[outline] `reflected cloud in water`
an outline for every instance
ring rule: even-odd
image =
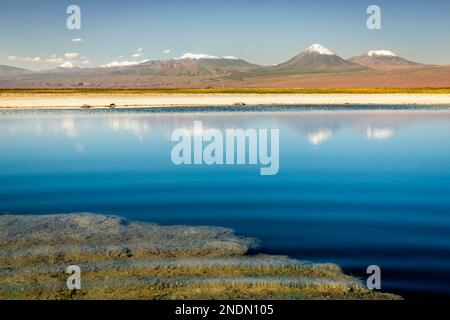
[[[366,131],[366,135],[368,139],[382,140],[386,140],[391,138],[394,134],[394,132],[393,128],[388,127],[384,128],[368,127]]]
[[[79,153],[83,153],[85,150],[85,145],[80,143],[76,143],[74,146],[74,150]]]
[[[144,140],[145,136],[149,135],[151,130],[150,122],[148,119],[135,117],[136,116],[127,116],[119,115],[115,116],[109,117],[103,122],[106,127],[115,131],[130,132],[137,137],[140,141]]]
[[[53,129],[56,134],[61,131],[63,131],[68,139],[74,139],[79,137],[80,135],[79,131],[76,127],[75,121],[74,117],[67,117],[69,118],[65,118],[60,122],[59,127],[54,125]]]
[[[141,110],[117,110],[112,112],[75,110],[68,111],[60,110],[40,112],[35,110],[5,111],[0,112],[0,139],[21,135],[35,135],[42,136],[49,135],[62,136],[79,144],[75,149],[79,152],[84,149],[82,140],[103,135],[109,131],[124,135],[130,134],[140,141],[157,138],[166,140],[170,142],[171,133],[176,129],[185,129],[192,134],[199,134],[203,132],[195,132],[193,125],[195,120],[203,122],[203,129],[212,128],[224,131],[229,128],[253,129],[280,129],[281,135],[302,137],[311,145],[318,146],[335,137],[341,132],[345,130],[356,136],[360,136],[372,140],[385,140],[393,138],[394,134],[412,125],[433,121],[450,121],[450,112],[444,110],[427,112],[428,111],[322,111],[248,112],[193,112],[189,113],[173,112],[150,112],[142,108]]]
[[[323,143],[327,140],[332,137],[332,132],[330,129],[326,129],[322,128],[317,131],[310,132],[308,135],[308,141],[309,141],[311,145],[319,145]]]

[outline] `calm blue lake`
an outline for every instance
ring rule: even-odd
[[[382,288],[411,298],[450,297],[450,108],[433,108],[371,107],[364,111],[357,108],[321,108],[294,107],[262,107],[236,110],[220,108],[158,109],[26,111],[0,111],[0,213],[39,214],[86,212],[121,215],[129,218],[167,224],[212,225],[231,227],[239,234],[259,238],[263,252],[287,255],[305,260],[337,263],[350,273],[363,276],[368,265],[380,265],[382,272]],[[175,143],[170,140],[171,133],[178,128],[192,129],[194,121],[202,121],[205,127],[223,130],[230,128],[280,129],[280,170],[276,176],[260,176],[260,165],[244,166],[174,166],[169,155]]]

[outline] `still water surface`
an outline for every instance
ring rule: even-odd
[[[385,107],[362,110],[339,107],[333,110],[291,106],[282,108],[249,108],[244,112],[222,108],[161,109],[0,111],[0,212],[18,214],[40,214],[86,212],[121,215],[129,218],[167,224],[212,225],[231,227],[238,233],[260,239],[262,250],[269,253],[282,254],[316,262],[333,262],[342,266],[347,272],[363,276],[368,265],[380,265],[382,272],[382,286],[385,291],[397,292],[412,298],[440,295],[450,296],[450,109],[444,107],[426,111],[422,108]],[[280,172],[275,176],[259,176],[259,166],[176,166],[171,163],[170,152],[175,143],[170,141],[171,132],[179,127],[191,130],[195,120],[202,121],[205,128],[280,129]]]

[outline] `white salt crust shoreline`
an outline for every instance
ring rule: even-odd
[[[0,94],[0,108],[28,109],[41,108],[76,108],[85,105],[98,108],[108,107],[112,104],[119,108],[124,107],[160,107],[183,106],[220,106],[247,105],[251,106],[262,105],[324,105],[328,106],[335,105],[420,105],[429,106],[450,105],[450,94],[88,94],[77,94]]]

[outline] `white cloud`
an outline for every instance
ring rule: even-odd
[[[8,56],[7,59],[11,61],[31,62],[41,62],[41,57],[35,56],[37,57],[24,57],[12,56]]]
[[[171,53],[171,50],[169,49],[167,49],[161,52],[164,54],[168,54]]]
[[[65,61],[61,58],[57,57],[57,56],[58,55],[54,54],[49,58],[45,59],[45,62],[52,63],[62,63]]]
[[[81,38],[76,38],[72,39],[72,42],[81,42],[84,40]]]
[[[71,69],[75,67],[75,65],[71,62],[65,62],[62,64],[58,66],[61,68]]]
[[[40,56],[32,57],[23,57],[12,55],[7,57],[7,60],[12,61],[24,62],[41,63],[57,64],[62,68],[74,68],[76,64],[82,64],[86,65],[92,62],[85,56],[81,57],[80,60],[73,60],[79,56],[79,54],[75,52],[68,52],[64,54],[64,57],[58,57],[55,53],[47,57],[38,57]]]
[[[45,60],[45,62],[52,63],[63,63],[64,61],[63,59],[59,58],[49,58]]]
[[[118,67],[131,66],[138,65],[146,62],[150,60],[146,59],[145,60],[137,61],[114,61],[110,63],[104,65],[101,67],[106,68]]]
[[[74,52],[67,52],[63,55],[68,59],[74,59],[78,57],[79,55],[78,53]]]
[[[138,58],[142,56],[143,54],[143,48],[138,48],[136,53],[132,55],[133,57]]]

